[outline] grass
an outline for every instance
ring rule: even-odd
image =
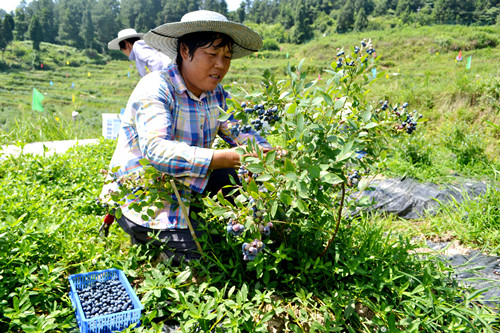
[[[330,254],[319,259],[304,253],[292,262],[293,249],[284,247],[272,252],[281,259],[276,266],[267,267],[261,272],[255,270],[258,264],[241,262],[241,254],[229,242],[208,238],[203,242],[208,257],[202,263],[178,266],[156,260],[157,250],[144,246],[130,246],[126,235],[116,224],[112,226],[109,238],[100,237],[97,232],[103,212],[94,200],[101,187],[99,169],[106,166],[115,143],[108,139],[95,145],[79,146],[59,156],[30,156],[12,157],[1,163],[0,182],[6,193],[0,201],[0,232],[3,236],[0,242],[0,292],[3,311],[0,317],[0,329],[5,332],[77,332],[76,324],[68,296],[68,275],[113,267],[124,270],[145,308],[141,320],[144,326],[136,332],[156,332],[162,324],[175,319],[182,322],[184,331],[219,329],[218,323],[224,322],[224,327],[235,332],[267,332],[268,327],[284,327],[286,331],[303,332],[323,332],[341,329],[354,332],[376,332],[384,327],[389,331],[452,331],[473,327],[476,332],[492,332],[499,329],[498,317],[490,308],[480,306],[480,295],[471,290],[459,288],[450,276],[450,269],[432,258],[418,259],[408,252],[416,246],[411,244],[411,233],[404,235],[397,232],[397,223],[390,226],[391,232],[387,232],[386,220],[365,216],[343,226]],[[475,227],[485,233],[498,228],[498,213],[491,209]],[[461,211],[481,215],[484,206],[498,201],[498,192],[490,192],[482,204],[469,202]],[[451,208],[440,217],[455,220],[455,228],[470,229],[469,221],[460,218],[461,213]]]
[[[349,223],[342,223],[337,239],[324,257],[313,255],[325,244],[311,242],[309,251],[298,253],[290,246],[277,244],[268,252],[267,261],[242,262],[240,249],[231,242],[212,236],[202,240],[208,256],[205,261],[187,266],[157,261],[158,250],[147,246],[130,246],[126,235],[115,223],[108,238],[99,237],[97,230],[105,212],[95,201],[103,181],[98,171],[108,165],[116,142],[103,139],[99,144],[73,148],[59,156],[30,156],[10,157],[0,163],[0,183],[5,192],[0,201],[0,315],[0,332],[77,332],[76,324],[68,295],[67,275],[115,267],[125,271],[145,308],[139,332],[157,332],[162,323],[174,320],[182,322],[185,331],[220,331],[219,323],[234,332],[267,332],[272,326],[295,332],[352,332],[399,331],[452,332],[461,331],[492,332],[500,330],[497,309],[482,306],[480,292],[458,286],[449,267],[432,258],[417,258],[410,253],[416,247],[411,238],[423,235],[429,239],[445,235],[468,246],[499,254],[499,231],[498,156],[498,108],[491,103],[498,100],[499,71],[490,60],[498,58],[499,46],[483,47],[488,40],[494,40],[499,28],[455,27],[423,27],[329,36],[303,46],[284,45],[281,52],[263,52],[245,59],[235,60],[225,81],[238,101],[250,98],[240,88],[254,94],[265,69],[271,69],[277,77],[284,75],[288,61],[294,66],[303,58],[307,78],[327,77],[324,71],[333,60],[337,47],[346,49],[364,38],[372,38],[383,57],[381,69],[390,75],[381,74],[368,96],[375,101],[388,99],[393,103],[407,102],[427,119],[414,135],[401,142],[388,139],[387,144],[394,148],[394,155],[387,161],[386,176],[409,176],[424,181],[447,183],[459,176],[484,180],[492,185],[484,196],[444,207],[439,214],[421,221],[402,221],[390,216],[363,215]],[[5,52],[7,70],[0,73],[2,143],[99,137],[101,130],[101,112],[120,112],[139,77],[129,62],[96,56],[88,60],[85,53],[66,47],[41,44],[44,69],[31,70],[29,43],[14,43],[12,52]],[[47,112],[39,113],[29,110],[32,86],[47,94],[44,103]],[[471,71],[453,60],[459,49],[473,58]],[[79,120],[73,123],[70,113],[75,110],[81,113]],[[224,225],[214,224],[214,232],[223,234]]]

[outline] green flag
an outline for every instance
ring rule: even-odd
[[[469,56],[468,61],[466,67],[466,69],[470,69],[471,67],[471,60],[472,56]]]
[[[42,102],[45,97],[42,93],[35,88],[33,88],[32,105],[32,110],[36,110],[42,112],[44,112]]]

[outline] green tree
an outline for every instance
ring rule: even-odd
[[[202,3],[201,7],[202,9],[214,11],[220,13],[224,15],[227,15],[227,4],[225,0],[203,0]]]
[[[32,41],[34,50],[39,50],[40,48],[40,44],[43,40],[43,34],[41,24],[37,14],[34,14],[31,19],[28,29],[28,33],[29,37]]]
[[[94,48],[95,40],[95,29],[92,18],[91,11],[91,6],[89,2],[87,5],[86,11],[83,17],[82,26],[81,37],[82,37],[84,41],[84,45],[85,49],[90,50]]]
[[[242,1],[240,4],[239,8],[236,10],[237,14],[237,20],[241,23],[243,23],[245,21],[246,15],[245,9],[246,5],[245,1]]]
[[[3,20],[1,20],[0,23],[0,50],[2,50],[2,60],[3,62],[4,55],[4,51],[7,45],[7,43],[5,39],[4,40],[3,31]]]
[[[140,1],[132,0],[122,0],[120,3],[119,19],[123,27],[129,27],[134,28],[138,31],[143,32],[147,31],[157,25],[157,20],[160,15],[159,14],[162,10],[162,5],[161,0],[144,0]]]
[[[119,30],[122,29],[119,23],[120,4],[118,0],[98,0],[93,8],[93,12],[92,19],[95,26],[99,27],[96,31],[96,41],[101,52],[104,53],[108,50],[107,46],[108,42],[116,37]]]
[[[85,10],[83,2],[78,2],[70,0],[61,0],[59,3],[60,16],[60,20],[58,37],[58,41],[64,44],[70,45],[79,48],[83,48],[84,44],[83,40],[80,34],[81,29],[82,17]]]
[[[366,15],[365,10],[363,7],[361,7],[357,15],[356,21],[354,23],[354,31],[362,31],[367,28],[368,24],[368,20]]]
[[[291,33],[293,41],[298,44],[304,43],[313,37],[313,34],[309,20],[309,14],[305,5],[304,2],[301,2],[297,9],[295,17],[295,24],[292,29],[292,33]]]
[[[354,5],[352,1],[353,0],[348,0],[344,5],[341,10],[338,17],[336,31],[339,33],[344,33],[349,31],[352,30],[354,23]]]
[[[180,21],[183,15],[189,12],[194,11],[200,9],[200,1],[196,0],[187,0],[183,1],[171,0],[163,0],[162,5],[162,10],[159,15],[157,24],[162,24],[168,22],[173,22]]]
[[[355,0],[354,7],[354,11],[355,13],[359,13],[360,9],[363,8],[365,12],[365,16],[370,14],[374,11],[375,5],[375,3],[371,0]]]
[[[30,20],[26,10],[26,0],[22,0],[18,6],[15,11],[14,17],[15,27],[14,35],[15,39],[20,41],[25,40],[27,36],[26,35],[28,30],[29,22]]]
[[[44,35],[44,41],[52,43],[56,41],[58,28],[56,24],[55,17],[55,8],[54,4],[52,0],[40,0],[39,3],[40,8],[38,12],[39,12],[40,23],[42,27],[43,37]]]
[[[14,37],[13,33],[15,25],[14,19],[12,15],[10,14],[6,14],[2,22],[1,27],[1,34],[3,38],[7,45],[12,41]]]

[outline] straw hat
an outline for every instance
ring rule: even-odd
[[[167,23],[150,30],[144,37],[145,42],[152,47],[164,53],[171,58],[175,59],[177,55],[177,42],[178,38],[184,35],[195,32],[205,32],[210,31],[223,33],[231,37],[234,41],[232,59],[240,58],[258,51],[262,44],[262,39],[259,34],[255,31],[242,24],[230,21],[224,16],[216,12],[204,10],[198,10],[184,15],[180,22]]]
[[[118,37],[114,39],[108,43],[108,48],[114,50],[120,50],[119,43],[122,41],[127,39],[136,37],[141,38],[146,34],[144,33],[137,33],[135,29],[131,28],[127,28],[122,30],[118,32]]]

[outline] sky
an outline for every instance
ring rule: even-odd
[[[0,0],[0,9],[4,9],[5,11],[9,13],[12,11],[14,11],[17,6],[20,2],[22,0]],[[242,0],[226,0],[226,2],[228,6],[228,11],[233,11],[240,7],[239,6]],[[28,3],[32,1],[27,1]],[[78,0],[73,0],[76,1],[80,1]]]

